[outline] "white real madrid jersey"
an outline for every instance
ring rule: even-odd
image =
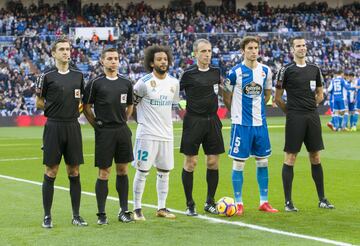
[[[177,104],[179,101],[179,81],[175,78],[169,75],[167,75],[165,79],[157,79],[153,73],[150,73],[138,80],[134,87],[134,93],[136,97],[141,98],[140,101],[136,107],[138,125],[136,133],[136,139],[143,139],[163,141],[173,141],[172,104]]]
[[[260,126],[266,123],[265,114],[265,101],[264,90],[267,89],[271,90],[272,86],[272,74],[270,68],[264,64],[258,63],[256,68],[252,69],[248,67],[243,63],[241,63],[231,69],[228,74],[227,78],[231,85],[234,86],[231,108],[231,116],[232,124],[238,124],[246,126]]]

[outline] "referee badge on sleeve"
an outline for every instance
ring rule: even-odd
[[[123,103],[127,103],[127,94],[121,94],[120,98],[120,102]]]
[[[310,87],[311,91],[313,91],[314,92],[316,88],[316,81],[314,80],[310,80]]]
[[[75,89],[74,92],[74,96],[76,99],[80,99],[81,97],[81,90],[79,89]]]
[[[214,92],[217,96],[218,95],[219,87],[219,85],[218,84],[214,84],[213,86],[214,90]]]

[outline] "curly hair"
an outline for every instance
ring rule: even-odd
[[[144,65],[145,69],[149,72],[151,72],[153,71],[153,67],[151,67],[151,63],[154,63],[155,53],[159,53],[162,52],[166,53],[168,60],[169,67],[172,64],[173,60],[173,56],[171,51],[169,47],[167,46],[166,46],[153,45],[146,48],[144,54]]]

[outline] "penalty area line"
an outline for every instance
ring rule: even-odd
[[[310,240],[329,244],[336,245],[347,246],[351,246],[352,244],[344,242],[332,240],[324,238],[317,237],[311,236],[274,229],[262,226],[235,221],[230,221],[222,219],[210,217],[202,215],[198,215],[198,216],[192,218],[200,219],[216,223],[219,223],[231,225],[248,228],[254,230],[262,231],[271,233],[281,235],[297,238]],[[0,178],[15,181],[31,184],[35,185],[42,186],[42,183],[40,182],[33,181],[0,174]],[[55,189],[66,191],[69,191],[69,188],[64,187],[60,186],[54,186]],[[91,192],[82,191],[82,194],[95,197],[95,193]],[[157,206],[150,204],[141,204],[145,207],[157,209]],[[169,208],[172,212],[185,215],[183,211]],[[108,196],[107,199],[109,200],[118,201],[117,197]],[[131,200],[129,203],[133,203]]]

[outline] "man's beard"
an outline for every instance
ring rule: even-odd
[[[156,72],[162,75],[166,73],[168,70],[168,65],[166,69],[167,70],[162,70],[159,66],[155,66],[154,69]]]

